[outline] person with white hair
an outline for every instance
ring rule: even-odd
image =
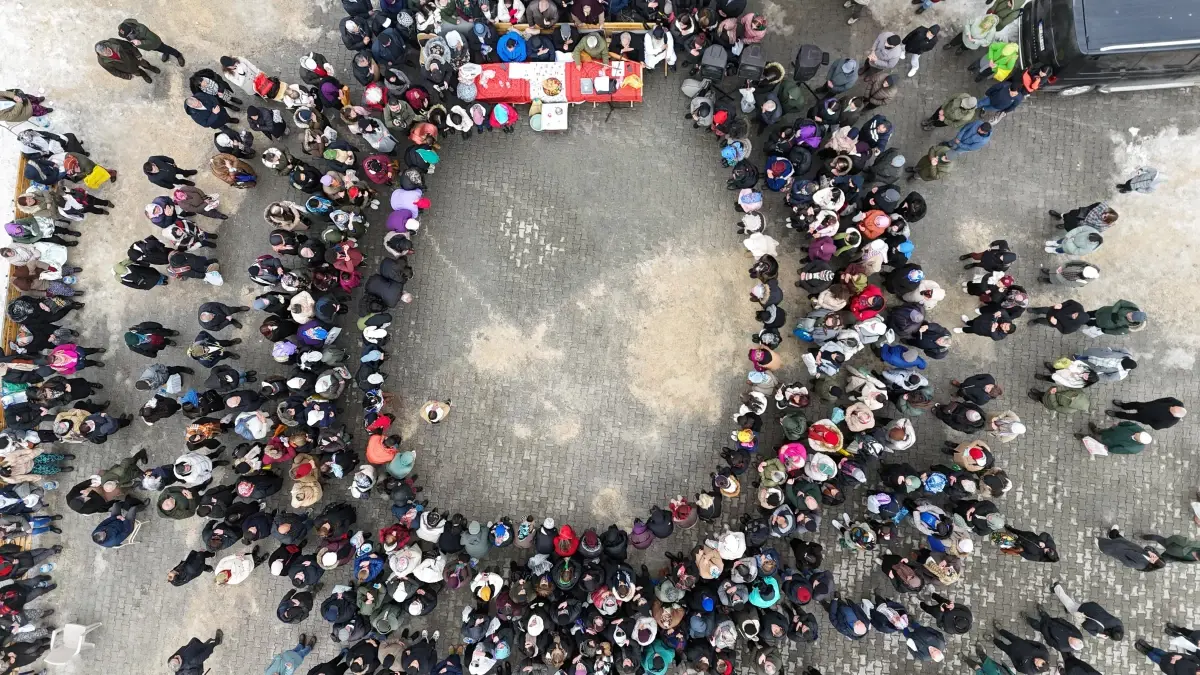
[[[1025,433],[1027,429],[1015,412],[1010,410],[989,417],[987,429],[989,434],[998,439],[1003,443],[1008,443]]]

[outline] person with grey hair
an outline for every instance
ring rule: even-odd
[[[1053,269],[1041,268],[1039,276],[1039,282],[1055,285],[1068,285],[1081,287],[1100,277],[1100,270],[1096,265],[1080,260],[1072,260]]]
[[[223,637],[223,631],[217,629],[213,638],[203,641],[194,637],[184,646],[178,649],[167,661],[169,667],[174,670],[175,675],[201,675],[205,672],[204,663],[214,653],[214,648],[222,643]]]
[[[1115,186],[1121,193],[1137,192],[1143,194],[1148,194],[1154,191],[1166,178],[1156,168],[1144,166],[1140,166],[1135,169],[1135,175],[1128,180]]]
[[[159,73],[160,69],[154,66],[144,59],[136,46],[123,39],[113,38],[97,42],[94,47],[98,62],[105,71],[114,76],[126,80],[130,80],[135,76],[141,77],[147,83],[153,83],[150,73]]]

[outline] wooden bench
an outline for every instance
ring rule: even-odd
[[[0,331],[0,340],[5,354],[10,353],[9,344],[16,338],[17,324],[8,319],[5,313]],[[31,181],[25,177],[26,158],[22,154],[18,161],[18,167],[14,200],[28,189]],[[5,306],[21,294],[20,290],[15,287],[12,282],[13,274],[10,266]],[[0,409],[0,430],[6,428],[2,409]]]

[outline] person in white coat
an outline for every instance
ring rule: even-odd
[[[657,26],[644,34],[644,63],[647,69],[654,69],[657,65],[665,60],[671,70],[675,70],[676,58],[672,34],[664,30],[662,26]]]
[[[193,488],[206,484],[210,481],[215,467],[228,464],[227,460],[216,459],[225,451],[223,447],[206,455],[196,452],[186,452],[175,461],[173,469],[176,477],[181,483],[182,487]]]
[[[226,556],[219,561],[214,568],[214,580],[219,585],[234,585],[239,584],[249,577],[254,568],[258,566],[268,558],[267,554],[259,552],[259,548],[255,546],[251,551]]]

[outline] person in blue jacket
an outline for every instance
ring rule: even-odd
[[[201,126],[207,128],[223,130],[231,134],[235,133],[229,125],[239,123],[239,119],[231,117],[227,110],[217,98],[204,92],[200,92],[188,97],[185,101],[185,111],[191,119]]]
[[[1006,113],[1014,111],[1024,100],[1025,94],[1019,82],[1005,81],[996,83],[989,87],[984,96],[978,102],[978,108],[983,111],[997,113]]]
[[[113,504],[109,512],[109,516],[98,524],[92,534],[92,540],[97,544],[106,548],[112,548],[124,543],[132,533],[135,527],[137,510],[147,503],[127,495],[122,501]]]
[[[982,150],[990,141],[992,129],[991,124],[979,120],[975,120],[962,126],[954,138],[947,144],[950,149],[950,156],[953,157],[961,153]]]
[[[830,622],[837,631],[850,640],[860,640],[868,634],[870,626],[866,613],[856,604],[844,602],[839,595],[835,595],[831,600],[822,603],[827,610]]]
[[[497,52],[499,57],[502,62],[524,62],[526,59],[526,41],[518,31],[510,31],[501,37],[497,44]]]

